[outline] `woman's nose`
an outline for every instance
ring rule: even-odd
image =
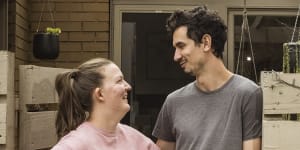
[[[125,87],[127,91],[130,91],[132,89],[130,84],[126,81],[125,82]]]

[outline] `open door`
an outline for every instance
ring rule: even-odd
[[[165,23],[170,14],[171,13],[123,13],[122,16],[121,63],[121,68],[127,81],[132,85],[132,91],[130,95],[130,100],[131,110],[123,120],[123,123],[129,124],[141,131],[146,135],[150,137],[158,114],[163,103],[167,95],[171,92],[183,86],[194,79],[194,78],[184,73],[178,64],[173,61],[174,49],[172,46],[172,39],[168,35],[165,28]]]

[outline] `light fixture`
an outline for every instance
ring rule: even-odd
[[[251,57],[249,56],[247,56],[246,59],[247,61],[251,61]]]

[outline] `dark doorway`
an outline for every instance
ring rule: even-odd
[[[170,14],[166,13],[123,13],[122,18],[122,65],[121,67],[126,80],[128,80],[132,86],[131,98],[130,99],[131,111],[122,122],[129,124],[142,132],[147,136],[151,137],[152,130],[161,107],[167,95],[171,92],[194,80],[194,78],[184,73],[178,64],[173,61],[173,55],[174,49],[172,46],[172,39],[167,34],[165,27],[166,20]]]

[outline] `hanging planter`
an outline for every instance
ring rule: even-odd
[[[60,28],[47,28],[46,32],[38,32],[34,34],[33,41],[33,56],[39,59],[55,59],[58,57],[59,53],[59,35],[61,32]]]
[[[60,28],[56,28],[55,25],[53,16],[51,8],[50,8],[48,0],[43,3],[43,5],[37,29],[33,36],[33,40],[32,44],[33,52],[34,57],[40,59],[55,59],[58,57],[59,53],[59,34],[61,33],[61,29]],[[39,28],[40,24],[43,14],[46,3],[50,13],[52,21],[52,26],[54,27],[47,27],[45,31],[43,32],[39,32]]]

